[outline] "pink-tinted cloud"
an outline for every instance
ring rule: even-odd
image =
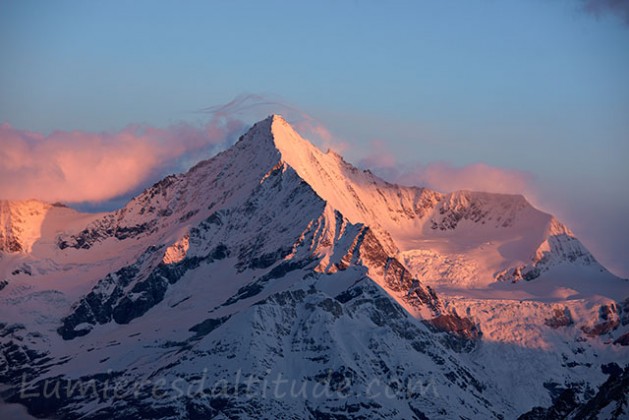
[[[215,118],[202,127],[181,123],[163,129],[135,124],[115,133],[91,133],[83,131],[56,131],[48,135],[14,128],[7,124],[0,125],[0,199],[22,199],[35,198],[48,201],[81,202],[85,201],[100,202],[125,194],[169,172],[185,169],[189,164],[208,157],[214,148],[232,137],[234,133],[242,130],[242,123],[233,119]]]
[[[521,193],[527,195],[532,192],[533,176],[527,172],[490,166],[484,163],[477,163],[458,167],[446,162],[437,162],[426,165],[419,165],[413,169],[404,172],[399,175],[398,181],[405,184],[411,184],[424,185],[440,191],[469,190],[502,193]]]
[[[366,168],[390,171],[396,169],[398,165],[396,158],[391,152],[387,150],[386,143],[381,140],[373,140],[370,146],[371,153],[360,160],[359,165]]]
[[[484,163],[477,163],[459,167],[446,162],[435,162],[427,164],[400,164],[392,154],[387,151],[385,143],[381,141],[374,141],[371,148],[372,153],[360,160],[359,166],[370,169],[387,180],[400,184],[427,187],[442,192],[449,192],[457,190],[466,190],[513,194],[518,193],[523,194],[529,197],[534,197],[536,189],[533,175],[528,172],[491,166]]]
[[[629,25],[629,0],[585,0],[583,4],[583,10],[587,13],[598,17],[602,15],[609,14],[617,15],[627,25]]]

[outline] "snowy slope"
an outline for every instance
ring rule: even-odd
[[[258,123],[230,149],[180,175],[168,176],[113,213],[89,215],[35,201],[0,203],[0,378],[6,402],[25,404],[32,416],[73,418],[265,418],[512,418],[538,407],[551,407],[564,390],[585,404],[608,379],[607,366],[629,364],[629,285],[603,268],[566,227],[551,216],[533,208],[523,197],[462,191],[444,194],[421,188],[396,186],[351,166],[333,152],[324,153],[299,136],[282,117],[272,116]],[[49,384],[61,384],[62,391],[44,396]]]

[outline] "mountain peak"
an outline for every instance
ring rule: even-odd
[[[278,154],[280,160],[293,168],[307,183],[311,180],[309,176],[318,173],[321,166],[328,167],[325,163],[326,155],[310,142],[301,137],[289,123],[280,114],[273,114],[256,123],[240,140],[237,147],[240,151],[250,150],[251,159],[261,162],[263,156],[271,156],[271,160],[267,160],[266,164],[275,165]]]
[[[269,119],[273,122],[282,122],[288,124],[285,119],[281,114],[272,114],[267,118]]]
[[[278,114],[272,114],[267,117],[255,123],[249,130],[245,135],[246,136],[253,132],[263,132],[272,133],[273,129],[281,127],[293,129],[290,125],[282,115]]]
[[[302,140],[301,147],[305,144],[311,145],[300,137],[286,120],[280,114],[273,114],[254,124],[241,139],[244,142],[251,142],[259,145],[271,145],[279,150],[282,145],[289,147],[293,147],[297,145],[283,144],[292,140]]]

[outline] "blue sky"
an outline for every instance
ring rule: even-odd
[[[525,175],[527,186],[514,185],[514,192],[525,192],[539,206],[563,218],[605,264],[629,277],[629,186],[629,171],[625,162],[629,155],[629,5],[613,10],[605,0],[582,0],[346,1],[297,2],[293,1],[132,1],[20,1],[0,3],[0,123],[9,123],[12,129],[38,132],[45,136],[58,130],[117,133],[134,123],[163,129],[183,121],[202,126],[209,117],[198,110],[226,103],[239,95],[254,93],[278,103],[291,104],[327,128],[351,162],[380,162],[368,159],[378,144],[392,158],[385,164],[406,170],[440,161],[455,169],[481,163]],[[248,123],[264,117],[272,106],[255,106],[242,118]]]

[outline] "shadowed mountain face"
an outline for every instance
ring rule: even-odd
[[[355,168],[333,152],[324,153],[299,136],[282,117],[272,116],[258,123],[230,149],[180,175],[168,176],[113,213],[86,214],[36,201],[0,203],[0,379],[4,401],[24,405],[33,416],[51,418],[432,418],[436,417],[501,418],[542,415],[565,405],[565,417],[578,412],[624,414],[622,393],[605,391],[619,387],[621,373],[609,371],[612,362],[628,363],[629,283],[608,273],[560,221],[532,207],[523,197],[463,191],[445,194],[421,188],[392,185]]]

